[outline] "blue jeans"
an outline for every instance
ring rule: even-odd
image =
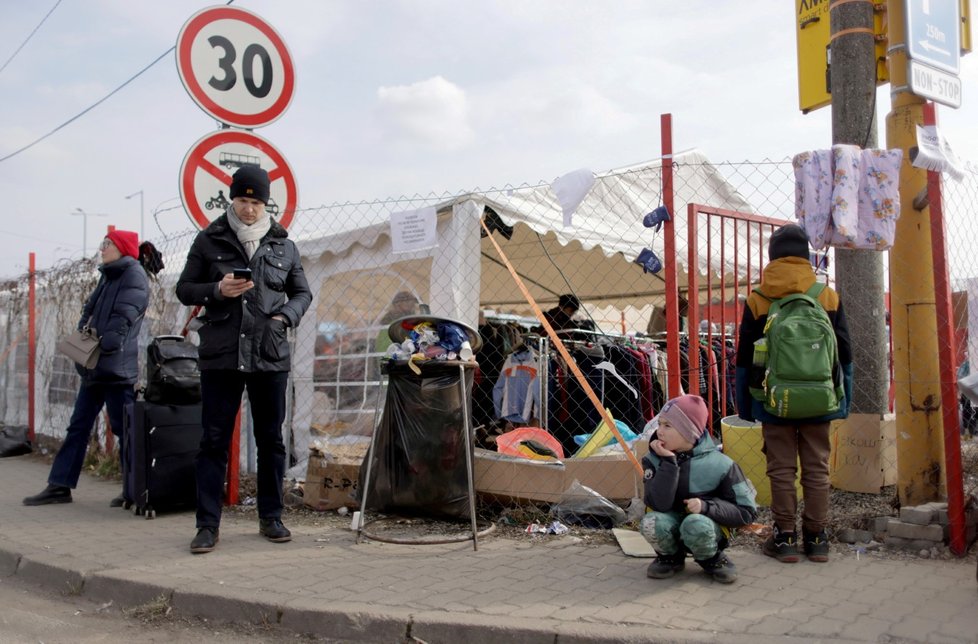
[[[646,514],[642,522],[640,531],[660,555],[675,555],[688,550],[693,556],[694,560],[708,560],[726,545],[726,540],[720,525],[702,514],[687,514],[675,512],[662,513],[653,511]]]
[[[124,454],[122,440],[124,416],[126,407],[132,404],[135,398],[134,385],[108,384],[87,382],[83,380],[79,390],[64,441],[55,458],[48,479],[49,484],[76,488],[87,449],[90,436],[96,420],[103,407],[107,408],[111,431],[119,440],[119,454]]]
[[[196,464],[197,492],[196,524],[198,528],[220,526],[224,486],[235,419],[240,406],[243,390],[247,387],[257,454],[257,507],[260,519],[280,519],[283,507],[283,481],[285,470],[285,449],[281,432],[286,410],[285,398],[289,372],[263,372],[245,373],[233,370],[201,370],[201,379],[203,435]]]

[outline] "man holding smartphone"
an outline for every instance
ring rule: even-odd
[[[287,231],[265,212],[270,186],[267,172],[254,165],[244,165],[233,174],[230,190],[231,203],[226,212],[197,235],[175,289],[181,303],[205,307],[198,320],[203,435],[197,460],[197,533],[189,547],[194,555],[212,551],[218,542],[225,476],[231,438],[243,391],[247,388],[257,449],[257,503],[260,535],[273,542],[288,542],[292,536],[282,522],[285,451],[281,430],[285,416],[286,387],[291,366],[288,330],[297,326],[312,300],[296,246],[287,236]]]

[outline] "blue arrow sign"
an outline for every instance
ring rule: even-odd
[[[960,21],[958,0],[906,0],[906,26],[908,55],[911,59],[957,75],[960,70]]]

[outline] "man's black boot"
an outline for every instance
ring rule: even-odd
[[[200,527],[190,546],[191,553],[196,554],[208,553],[214,550],[219,539],[219,532],[218,528],[212,527]]]
[[[282,523],[280,519],[260,519],[260,535],[273,542],[287,542],[291,540],[291,533]]]
[[[27,506],[37,506],[51,504],[68,503],[72,502],[71,490],[69,487],[51,484],[48,484],[43,491],[36,495],[27,497],[23,499],[23,504]]]

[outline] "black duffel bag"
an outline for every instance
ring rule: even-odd
[[[193,404],[201,401],[200,376],[197,347],[178,335],[162,335],[154,338],[147,348],[147,382],[144,396],[146,401],[159,404]]]

